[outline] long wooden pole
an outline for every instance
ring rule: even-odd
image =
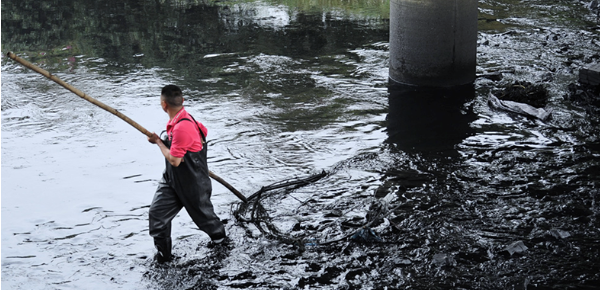
[[[17,56],[13,52],[8,52],[7,56],[26,67],[44,76],[62,86],[87,101],[113,114],[126,122],[150,138],[153,134],[147,130],[136,122],[117,110],[88,95],[76,88],[70,85],[54,75],[27,61]],[[223,185],[244,202],[247,202],[247,198],[231,185],[211,171],[209,171],[209,176]]]

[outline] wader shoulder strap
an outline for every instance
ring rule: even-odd
[[[193,121],[187,118],[183,118],[179,120],[176,124],[177,124],[182,121],[185,120],[192,122],[195,124],[196,124],[197,127],[201,136],[201,139],[204,144],[206,143],[206,138],[204,134],[196,121],[193,117],[193,116],[190,115],[190,116],[193,120]]]

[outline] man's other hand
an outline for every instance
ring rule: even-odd
[[[153,144],[157,144],[157,143],[160,139],[160,138],[157,134],[153,132],[152,135],[153,136],[148,137],[148,141]]]

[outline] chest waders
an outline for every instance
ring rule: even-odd
[[[225,237],[225,230],[223,224],[214,212],[213,206],[210,200],[212,190],[207,163],[207,146],[203,132],[194,120],[193,122],[197,126],[204,144],[202,150],[198,152],[186,152],[181,163],[178,167],[174,167],[166,159],[166,167],[153,199],[149,212],[149,233],[154,239],[154,244],[158,251],[156,258],[160,262],[171,260],[171,221],[183,207],[184,207],[198,228],[208,234],[212,240],[217,240]],[[167,137],[165,144],[170,149],[170,142]],[[183,118],[176,123],[186,120],[192,122],[188,118]]]

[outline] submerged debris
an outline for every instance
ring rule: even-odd
[[[529,82],[523,81],[518,81],[513,83],[506,86],[497,96],[501,100],[511,101],[515,102],[524,103],[532,106],[538,108],[542,108],[547,105],[548,93],[547,89],[541,84],[533,84]]]
[[[547,120],[551,115],[551,110],[543,109],[547,105],[548,91],[542,84],[533,84],[529,82],[524,82],[518,81],[507,85],[500,91],[494,94],[490,92],[488,98],[488,103],[492,108],[510,112],[542,120]]]
[[[526,116],[531,117],[537,118],[541,120],[545,120],[549,118],[551,114],[551,111],[548,111],[542,108],[536,108],[528,104],[511,101],[505,100],[499,100],[497,97],[490,93],[489,95],[488,102],[491,107],[505,111],[515,113]]]

